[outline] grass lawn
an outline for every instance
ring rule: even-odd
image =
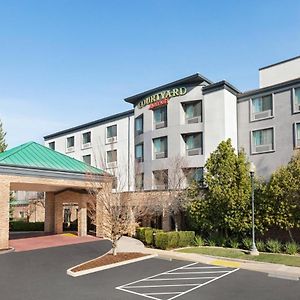
[[[178,250],[179,252],[190,253],[201,254],[215,256],[219,256],[231,258],[235,258],[256,261],[274,263],[300,267],[300,256],[296,256],[280,254],[262,253],[258,256],[251,256],[241,250],[235,249],[224,248],[206,247],[192,247],[194,248],[189,248]]]

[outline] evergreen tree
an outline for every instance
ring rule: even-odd
[[[288,165],[280,168],[272,174],[269,185],[268,193],[272,208],[273,223],[280,228],[288,231],[292,240],[291,229],[298,227],[300,227],[300,151],[298,151],[292,158]]]
[[[214,231],[226,236],[230,233],[241,235],[250,230],[251,226],[251,203],[250,199],[251,193],[251,183],[249,173],[249,164],[243,151],[237,154],[231,144],[231,140],[229,139],[220,143],[216,150],[211,154],[205,165],[206,172],[204,178],[205,184],[207,188],[205,195],[194,201],[190,209],[190,213],[199,226],[207,231]]]
[[[0,153],[5,151],[7,147],[7,145],[5,141],[6,133],[7,132],[4,132],[2,123],[0,120]]]

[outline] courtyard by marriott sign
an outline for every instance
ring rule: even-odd
[[[152,95],[140,101],[137,105],[138,108],[142,108],[148,105],[152,106],[149,108],[155,108],[153,107],[159,106],[163,104],[167,104],[168,103],[168,99],[174,97],[185,95],[187,93],[187,89],[185,87],[181,87],[179,88],[175,88],[168,90],[162,91],[158,93]]]

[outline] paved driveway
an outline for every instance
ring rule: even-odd
[[[151,259],[128,265],[76,278],[66,276],[66,269],[74,265],[105,253],[110,247],[110,243],[104,240],[95,242],[23,252],[0,255],[0,299],[11,300],[55,300],[59,299],[70,300],[134,300],[153,299],[171,299],[176,296],[180,300],[211,300],[215,299],[230,300],[269,300],[299,300],[300,290],[300,282],[267,277],[267,274],[240,270],[235,270],[223,268],[210,270],[208,265],[194,264],[183,261],[169,261],[158,259]],[[150,285],[162,285],[157,291],[155,287],[146,288]],[[175,278],[193,278],[183,280]],[[203,280],[199,277],[208,277]]]

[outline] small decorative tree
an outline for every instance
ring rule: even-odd
[[[8,145],[7,145],[5,140],[6,134],[6,132],[4,132],[3,125],[0,119],[0,153],[5,151],[6,150]]]

